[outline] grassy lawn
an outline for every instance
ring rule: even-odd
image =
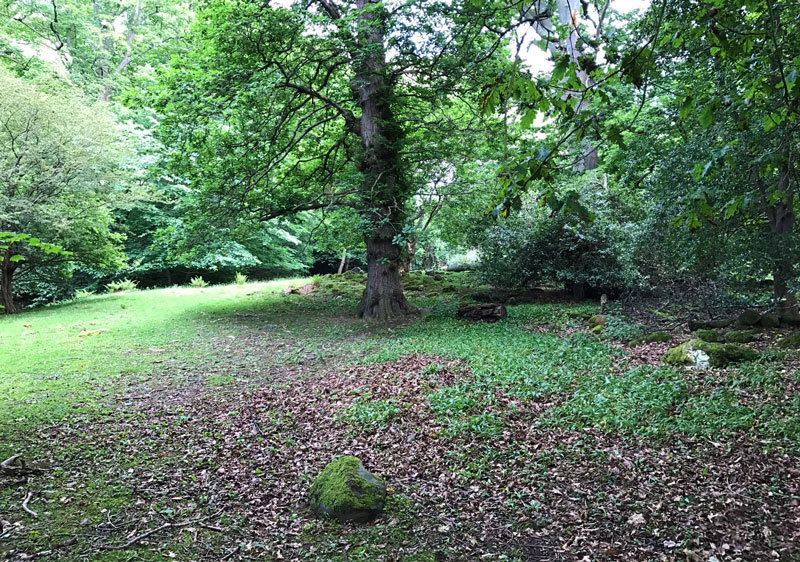
[[[711,560],[800,560],[800,470],[800,375],[794,353],[765,352],[759,360],[726,369],[687,370],[664,367],[658,358],[673,344],[656,342],[634,347],[589,333],[585,320],[596,306],[552,303],[510,305],[508,318],[495,324],[468,323],[455,319],[456,298],[470,294],[468,276],[452,275],[443,280],[416,275],[405,283],[422,314],[413,321],[380,327],[351,318],[362,280],[356,276],[326,277],[311,296],[285,295],[284,290],[313,280],[293,280],[199,289],[178,288],[103,295],[0,319],[0,457],[19,454],[38,471],[26,477],[0,476],[0,558],[78,560],[396,560]],[[308,485],[327,463],[340,454],[356,454],[392,488],[384,516],[368,526],[339,525],[314,519],[305,503]],[[20,507],[30,492],[32,516]]]

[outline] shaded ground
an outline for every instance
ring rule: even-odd
[[[612,346],[586,334],[579,319],[591,308],[562,305],[512,306],[508,320],[491,326],[466,324],[453,319],[454,303],[419,295],[427,316],[415,323],[383,328],[354,321],[346,314],[354,295],[289,297],[267,289],[242,306],[221,305],[179,319],[193,328],[159,345],[133,349],[131,355],[148,354],[149,363],[92,393],[59,393],[65,415],[4,419],[0,457],[20,453],[46,470],[29,478],[0,477],[0,555],[8,559],[105,560],[547,560],[800,560],[800,492],[798,374],[794,355],[726,370],[695,371],[664,369],[657,359],[668,345]],[[314,520],[306,506],[306,493],[312,479],[338,454],[356,454],[393,489],[385,515],[371,526],[352,527]],[[48,404],[38,389],[10,402],[10,412],[24,412],[25,401]],[[29,491],[35,518],[20,508]],[[84,406],[99,398],[99,407]]]

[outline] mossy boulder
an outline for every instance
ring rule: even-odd
[[[691,340],[667,351],[664,357],[666,363],[674,365],[689,365],[702,366],[706,359],[711,367],[725,367],[732,364],[755,360],[758,356],[758,353],[746,346],[733,343],[722,343],[708,342],[701,340]]]
[[[800,349],[800,333],[796,333],[783,337],[778,343],[778,347],[785,349]]]
[[[697,337],[701,340],[706,342],[715,343],[721,343],[725,341],[723,335],[719,331],[711,329],[698,329],[696,332]]]
[[[383,509],[386,496],[386,486],[383,481],[366,470],[359,458],[351,456],[343,456],[330,463],[316,479],[310,489],[310,505],[315,514],[320,518],[335,519],[341,522],[351,522],[362,523],[370,521],[379,515]]]
[[[595,315],[590,317],[588,323],[591,328],[594,328],[598,326],[605,326],[606,322],[606,318],[602,315]]]
[[[647,343],[664,342],[668,342],[672,340],[672,335],[666,332],[656,331],[658,332],[653,332],[646,335],[641,339]]]
[[[760,323],[761,319],[761,314],[756,310],[751,309],[743,312],[737,317],[736,324],[739,326],[746,326],[744,327],[754,326]]]
[[[761,315],[760,323],[761,327],[768,329],[776,328],[780,326],[780,318],[778,314],[770,313],[766,313]]]
[[[691,348],[689,344],[692,342],[685,342],[685,343],[670,349],[666,353],[663,358],[663,361],[671,365],[681,366],[684,365],[694,365],[696,362],[695,358],[690,355]]]
[[[749,343],[754,341],[758,338],[759,332],[754,330],[737,331],[735,330],[727,332],[724,336],[726,342],[731,343]]]

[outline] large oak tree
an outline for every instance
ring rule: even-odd
[[[231,2],[212,1],[199,15],[192,39],[194,47],[189,57],[175,62],[162,79],[157,105],[163,116],[160,138],[171,150],[169,170],[183,177],[202,200],[207,213],[220,217],[242,216],[262,221],[298,212],[348,206],[358,211],[358,228],[367,246],[368,282],[357,311],[362,318],[387,319],[413,311],[403,293],[400,276],[403,259],[403,234],[411,199],[421,186],[417,170],[436,160],[452,160],[454,150],[461,150],[466,159],[479,140],[493,139],[476,105],[481,86],[499,69],[507,26],[507,5],[502,2],[441,1],[399,2],[315,0],[278,8],[274,3],[239,0]],[[442,138],[458,139],[458,143],[442,142]]]

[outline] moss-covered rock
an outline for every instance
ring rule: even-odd
[[[598,326],[604,326],[606,323],[606,318],[602,315],[595,315],[590,318],[588,322],[590,327],[594,328]]]
[[[383,510],[386,494],[386,486],[383,481],[367,471],[359,459],[352,456],[343,456],[330,463],[317,478],[310,489],[310,505],[317,517],[335,519],[342,522],[349,521],[360,523],[372,520]]]
[[[756,310],[746,310],[740,314],[737,318],[736,323],[739,326],[754,326],[760,323],[761,319],[761,314]]]
[[[590,330],[591,333],[598,334],[602,333],[604,326],[600,324],[593,326]]]
[[[780,326],[780,318],[778,314],[770,313],[766,313],[761,315],[760,323],[761,327],[768,329],[776,328]]]
[[[724,336],[725,341],[729,343],[748,343],[752,342],[756,340],[759,334],[758,330],[753,330],[737,331],[735,330],[727,332]]]
[[[758,357],[758,353],[746,346],[733,343],[718,343],[699,340],[691,340],[667,351],[663,359],[666,363],[674,365],[698,365],[706,356],[710,367],[725,367],[731,364],[754,360]]]
[[[642,338],[644,342],[648,343],[661,342],[668,342],[672,340],[672,336],[667,332],[657,331],[648,334]]]
[[[796,333],[783,337],[778,343],[778,347],[785,349],[800,349],[800,333]]]
[[[721,343],[725,341],[724,337],[721,333],[716,330],[710,329],[698,329],[696,332],[697,337],[701,340],[706,342],[715,343]]]
[[[671,365],[681,366],[682,365],[692,365],[696,362],[689,354],[690,349],[689,345],[690,341],[670,349],[666,353],[663,358],[663,361]]]

